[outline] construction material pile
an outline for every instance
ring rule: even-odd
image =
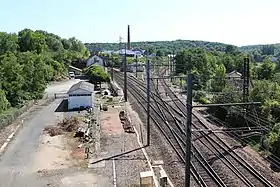
[[[122,125],[123,123],[123,127],[125,131],[125,132],[130,133],[135,133],[135,132],[133,128],[131,122],[128,117],[126,113],[124,112],[126,111],[121,111],[119,114],[119,120],[120,118]]]

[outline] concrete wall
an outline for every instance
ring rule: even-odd
[[[86,107],[93,107],[93,104],[94,94],[86,91],[84,90],[79,89],[73,92],[69,93],[68,100],[68,110],[71,110],[76,108],[80,108],[81,106]],[[90,94],[90,96],[80,96],[78,95],[81,94]],[[79,96],[72,96],[70,96],[74,94]]]
[[[79,108],[83,106],[84,107],[93,107],[93,95],[89,96],[69,96],[68,101],[68,110],[73,110],[71,109]]]

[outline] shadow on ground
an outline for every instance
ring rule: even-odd
[[[76,74],[75,79],[85,80],[88,80],[88,77],[84,75],[77,75]]]
[[[68,112],[68,100],[67,99],[63,99],[56,109],[55,112]]]

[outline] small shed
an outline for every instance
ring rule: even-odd
[[[227,78],[230,79],[242,79],[242,74],[235,70],[231,72],[226,75]]]
[[[68,93],[68,110],[70,110],[82,108],[93,107],[94,95],[94,85],[90,83],[84,81],[80,81],[72,86],[69,90]]]

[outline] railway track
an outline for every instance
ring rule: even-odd
[[[231,176],[237,176],[234,178],[225,178],[223,179],[229,181],[230,184],[234,185],[236,182],[236,177],[242,182],[244,186],[275,186],[264,177],[245,160],[236,153],[235,154],[234,148],[225,143],[217,134],[205,131],[201,131],[201,129],[208,129],[210,130],[205,121],[202,120],[198,113],[194,111],[193,116],[193,121],[192,125],[194,130],[192,133],[194,139],[199,141],[199,144],[208,149],[210,154],[205,157],[212,162],[216,160],[221,162],[229,169],[228,171]],[[168,86],[164,80],[161,80],[162,83],[166,92],[171,99],[176,107],[180,112],[176,112],[180,118],[185,117],[186,109],[185,105],[177,96]]]
[[[161,132],[164,135],[168,142],[174,150],[181,161],[181,167],[183,167],[185,162],[184,158],[185,154],[185,144],[182,126],[177,122],[173,114],[167,109],[168,107],[167,103],[158,97],[152,97],[154,101],[151,104],[151,117],[154,122]],[[194,161],[191,166],[191,173],[194,180],[201,186],[226,186],[216,173],[207,162],[204,158],[202,154],[195,146],[194,149],[196,153],[194,156]],[[133,78],[128,80],[129,90],[142,106],[146,111],[146,106],[142,103],[145,103],[145,97],[143,96],[146,92],[144,84]],[[121,76],[117,76],[119,82],[123,87],[122,80]],[[195,168],[200,168],[200,173],[199,174]],[[151,90],[156,91],[155,88]],[[169,119],[173,118],[173,120]],[[161,121],[162,123],[158,123]],[[205,172],[201,172],[202,170]],[[141,84],[141,86],[138,85]]]
[[[193,153],[192,152],[193,157],[191,169],[193,178],[199,186],[275,186],[265,178],[242,158],[234,152],[234,149],[225,143],[224,143],[222,139],[214,133],[208,133],[203,131],[199,131],[199,129],[208,129],[208,126],[200,118],[196,112],[193,116],[194,118],[193,127],[193,138],[197,143],[193,143],[192,147]],[[156,89],[152,82],[151,96],[152,100],[151,105],[151,118],[157,127],[174,150],[176,154],[182,162],[182,166],[184,164],[185,136],[183,127],[181,120],[186,112],[185,106],[177,96],[168,86],[165,81],[161,80],[160,82],[167,93],[172,102],[172,103],[164,101],[159,95],[159,90]],[[135,97],[139,104],[146,110],[146,98],[146,87],[143,82],[135,78],[131,77],[128,80],[128,85],[129,91],[133,97]],[[219,170],[219,167],[213,167],[213,163],[218,161],[228,168],[226,177],[224,174],[225,170]],[[123,86],[122,82],[124,82],[120,72],[116,77],[119,83]],[[206,147],[208,151],[206,155],[200,152],[200,150],[205,150]],[[234,176],[228,179],[228,175]],[[237,180],[240,182],[237,184]]]

